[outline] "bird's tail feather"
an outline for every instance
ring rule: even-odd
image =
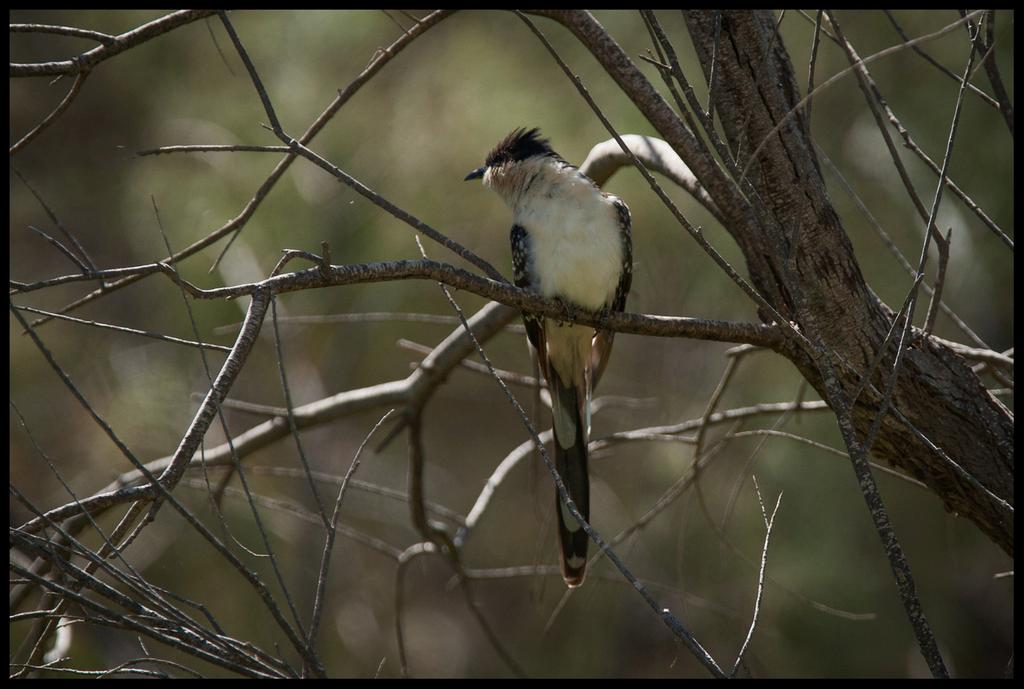
[[[564,386],[558,374],[553,371],[549,381],[552,394],[552,406],[554,422],[554,454],[556,468],[570,496],[583,518],[589,522],[589,488],[587,447],[589,431],[588,396],[582,386]],[[556,509],[562,571],[564,580],[569,587],[579,586],[584,579],[587,561],[588,536],[578,521],[572,515],[556,490]]]

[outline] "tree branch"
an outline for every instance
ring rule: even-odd
[[[180,10],[166,15],[158,19],[107,40],[101,41],[102,45],[68,60],[22,64],[11,62],[9,70],[9,77],[35,77],[42,76],[75,75],[89,71],[99,63],[184,25],[214,14],[216,10]]]

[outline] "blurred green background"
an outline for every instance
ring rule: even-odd
[[[619,550],[629,566],[723,664],[730,666],[750,624],[764,528],[752,482],[746,477],[723,533],[743,557],[719,539],[730,497],[750,458],[768,508],[784,492],[772,538],[761,620],[746,658],[754,676],[919,676],[927,673],[848,462],[787,439],[733,439],[701,478],[701,500],[691,490]],[[165,257],[151,196],[174,249],[190,245],[238,214],[282,156],[264,153],[209,153],[136,157],[138,150],[173,144],[276,144],[256,93],[218,19],[192,23],[97,66],[67,113],[11,161],[102,267],[131,266]],[[510,12],[466,11],[447,19],[414,42],[356,94],[311,144],[311,148],[402,208],[457,240],[510,275],[508,211],[495,195],[462,180],[498,139],[516,126],[540,126],[562,156],[577,164],[608,134],[528,28]],[[560,609],[564,588],[559,576],[485,580],[474,586],[486,616],[531,676],[703,677],[705,673],[605,560]],[[881,474],[879,485],[915,574],[922,603],[954,675],[1000,676],[1013,652],[1013,596],[1012,559],[928,492]],[[256,280],[268,275],[285,247],[315,251],[328,240],[335,264],[419,257],[412,230],[311,164],[298,160],[275,186],[212,274],[225,239],[178,266],[186,278],[204,287]],[[146,461],[172,454],[208,386],[202,363],[193,349],[58,321],[39,329],[60,364],[124,441]],[[399,11],[251,11],[231,14],[288,134],[298,137],[344,87],[412,22]],[[752,304],[684,232],[634,171],[624,170],[606,185],[632,208],[635,262],[631,312],[756,321]],[[528,436],[493,379],[458,369],[429,403],[424,421],[428,498],[465,515],[496,465]],[[654,400],[640,407],[610,406],[596,417],[592,436],[700,417],[724,369],[726,344],[621,335],[598,394]],[[418,355],[395,345],[403,337],[433,347],[452,326],[404,323],[283,324],[285,358],[294,404],[406,376]],[[331,675],[398,675],[393,560],[341,537],[332,564],[321,650]],[[42,447],[80,497],[96,492],[129,466],[50,369],[11,317],[10,393]],[[814,97],[813,134],[913,264],[919,254],[922,229],[854,79],[848,76]],[[228,631],[269,649],[282,641],[255,597],[174,512],[167,508],[128,553],[152,581],[208,605]],[[419,676],[490,676],[508,673],[472,618],[443,561],[422,557],[406,573],[403,623],[411,670]],[[944,299],[992,348],[1013,346],[1013,254],[948,191],[937,224],[954,232]],[[525,462],[506,480],[463,554],[466,567],[483,568],[556,563],[549,478]],[[592,524],[610,538],[640,517],[691,465],[693,446],[673,443],[620,444],[592,461]],[[968,93],[949,175],[1009,234],[1013,235],[1013,141],[999,112]],[[923,150],[941,162],[957,85],[908,49],[869,66],[879,88]],[[283,296],[278,314],[293,316],[381,311],[451,313],[436,283],[406,281],[310,291]],[[153,276],[79,309],[79,317],[192,338],[191,324],[175,285]],[[74,272],[72,264],[27,229],[57,230],[14,172],[10,174],[10,276],[25,281]],[[828,188],[873,291],[897,309],[912,282],[829,173]],[[289,587],[302,611],[310,610],[323,539],[320,529],[281,511],[264,511]],[[621,133],[656,134],[583,47],[562,26],[538,17],[536,21]],[[802,384],[796,370],[770,352],[744,359],[719,408],[794,400]],[[304,448],[317,470],[341,476],[382,409],[337,420],[302,433]],[[342,521],[403,549],[417,540],[404,503],[350,490]],[[45,509],[70,501],[11,412],[10,482]],[[61,102],[72,80],[10,79],[10,142],[18,140]],[[270,319],[230,397],[282,406]],[[119,34],[162,15],[153,11],[16,11],[10,22],[61,24]],[[74,667],[103,668],[140,654],[132,634],[79,625],[71,651]],[[664,86],[655,68],[639,59],[652,45],[637,12],[602,11],[594,14],[658,88]],[[837,18],[862,57],[900,41],[882,12],[845,11]],[[57,35],[11,33],[11,62],[65,59],[95,44]],[[404,491],[407,453],[401,437],[377,455],[365,455],[356,478]],[[201,301],[190,305],[203,338],[230,345],[234,335],[213,330],[240,321],[245,303]],[[779,27],[799,82],[805,85],[813,24],[790,10]],[[679,189],[668,192],[723,255],[743,273],[743,258],[724,230]],[[680,13],[658,13],[703,103],[707,93]],[[495,366],[530,373],[523,336],[503,333],[485,345]],[[842,448],[833,416],[818,412],[792,418],[781,429]],[[921,47],[956,73],[961,73],[970,45],[960,29]],[[254,473],[257,492],[313,507],[305,481]],[[1012,97],[1014,62],[1013,11],[997,12],[996,56]],[[92,289],[83,282],[14,298],[17,303],[55,310]],[[911,37],[935,31],[958,18],[955,11],[893,13]],[[290,437],[244,459],[247,467],[300,466]],[[234,534],[249,547],[260,548],[247,506],[229,495],[224,507]],[[816,70],[818,84],[849,65],[837,46],[823,39]],[[921,197],[930,203],[937,178],[908,152],[902,153]],[[177,495],[212,521],[203,491],[182,485]],[[258,416],[227,412],[235,435],[262,421]],[[224,672],[161,647],[158,652],[217,676]],[[946,316],[939,316],[936,334],[964,342]],[[429,257],[466,265],[441,247],[425,242]],[[455,294],[468,315],[486,302],[472,294]],[[12,501],[9,523],[21,525],[31,514]],[[11,626],[12,654],[28,626]],[[776,417],[763,417],[743,428],[770,427]],[[982,69],[972,82],[991,93]],[[224,441],[215,423],[207,445]]]

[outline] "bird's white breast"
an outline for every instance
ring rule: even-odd
[[[621,275],[623,262],[623,243],[617,210],[608,198],[604,197],[591,182],[573,171],[562,171],[556,184],[544,185],[545,193],[529,193],[515,208],[514,221],[528,231],[531,246],[529,271],[534,281],[533,287],[546,297],[556,297],[591,310],[598,310],[611,304]]]

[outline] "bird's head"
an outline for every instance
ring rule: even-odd
[[[539,129],[517,128],[501,140],[486,157],[485,164],[469,173],[464,180],[482,179],[484,185],[496,191],[507,201],[511,203],[513,196],[520,191],[528,172],[547,159],[561,160],[551,147],[549,141],[541,137]]]

